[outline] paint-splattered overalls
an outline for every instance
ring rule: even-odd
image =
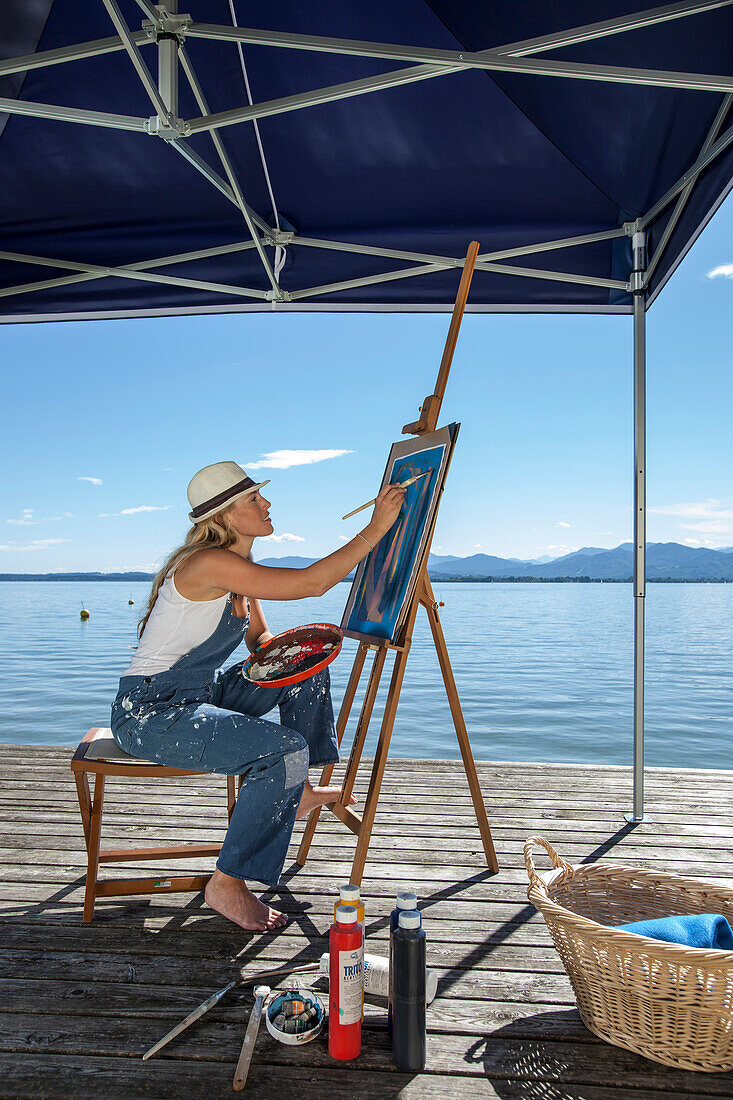
[[[129,754],[170,766],[246,776],[217,863],[219,869],[230,876],[276,885],[282,870],[309,764],[318,766],[338,761],[328,668],[301,683],[280,689],[254,686],[241,676],[241,662],[216,675],[216,671],[244,638],[250,620],[236,618],[229,602],[216,629],[208,639],[178,660],[169,671],[150,676],[123,676],[112,708],[111,725],[115,742]],[[282,725],[260,718],[278,704]]]

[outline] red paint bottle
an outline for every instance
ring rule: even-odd
[[[330,930],[329,1052],[332,1057],[341,1060],[349,1060],[358,1056],[361,1051],[361,1031],[363,1011],[364,961],[363,927],[357,922],[357,910],[355,906],[339,906],[336,911],[336,920]]]

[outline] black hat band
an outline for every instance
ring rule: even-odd
[[[234,496],[245,492],[256,484],[251,478],[248,477],[234,485],[225,491],[192,509],[191,515],[196,520],[213,509],[225,504]]]

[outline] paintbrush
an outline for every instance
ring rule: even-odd
[[[250,1067],[255,1044],[260,1025],[263,1009],[267,998],[271,991],[270,987],[266,985],[259,985],[254,989],[255,1003],[250,1016],[233,1080],[233,1089],[240,1092],[245,1086]]]
[[[234,987],[254,982],[259,984],[264,979],[283,974],[293,974],[316,971],[320,969],[320,963],[316,962],[296,967],[286,966],[251,976],[245,976],[232,980],[224,987],[213,993],[168,1033],[156,1043],[142,1056],[143,1060],[147,1060],[204,1015],[212,1008]]]
[[[405,488],[413,484],[428,474],[432,472],[432,470],[428,470],[398,484],[398,487]],[[350,512],[341,518],[345,520],[376,503],[376,497]]]

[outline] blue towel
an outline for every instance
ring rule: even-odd
[[[644,936],[691,947],[711,949],[733,950],[733,932],[727,919],[720,915],[710,914],[693,914],[691,915],[679,915],[636,922],[617,926],[621,930]]]

